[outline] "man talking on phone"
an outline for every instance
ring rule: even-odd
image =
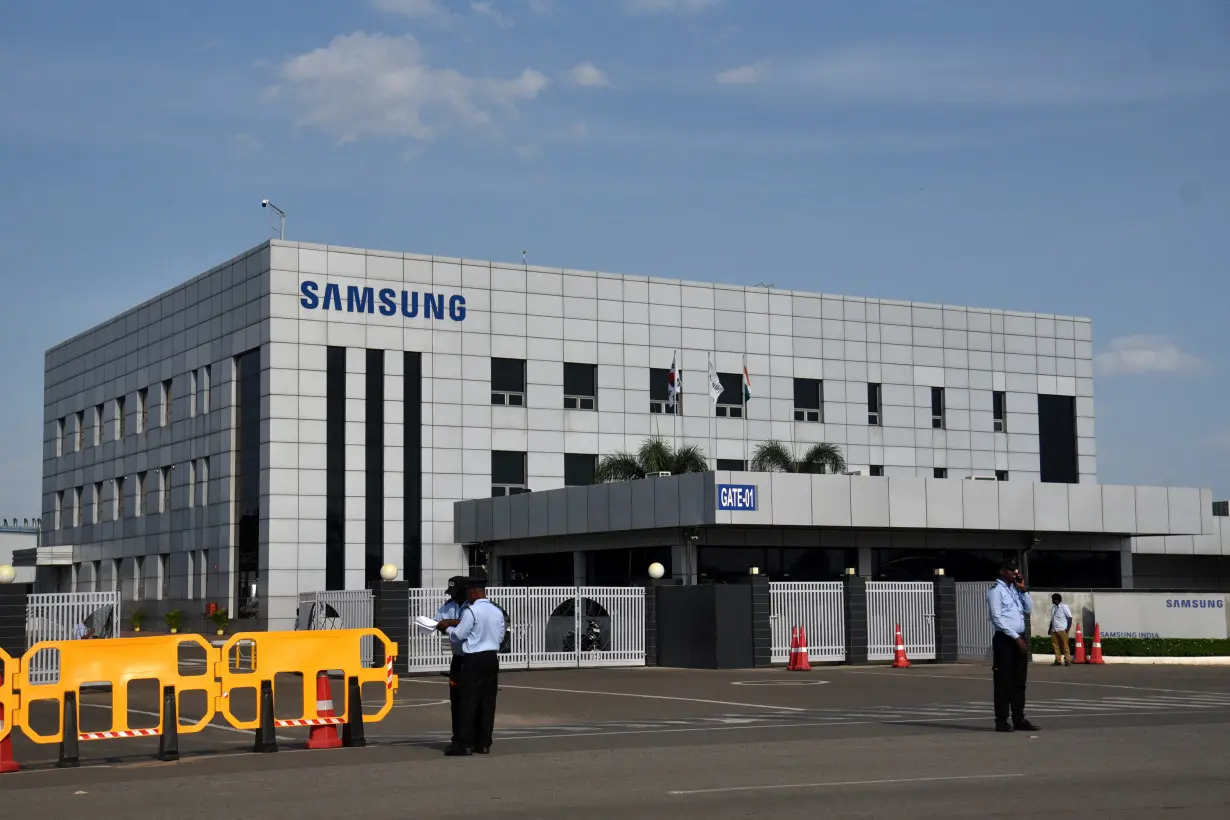
[[[1024,715],[1028,664],[1031,647],[1026,636],[1026,620],[1032,612],[1032,602],[1025,588],[1024,579],[1015,562],[1009,561],[1001,565],[997,582],[987,593],[989,616],[995,631],[992,644],[993,658],[995,732],[1038,731],[1038,727],[1027,720]]]

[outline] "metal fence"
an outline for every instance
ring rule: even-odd
[[[296,630],[323,630],[372,628],[374,624],[374,600],[371,590],[335,590],[300,593]],[[371,636],[360,638],[363,665],[370,668],[373,664],[374,642]]]
[[[994,629],[989,620],[986,594],[992,584],[985,582],[956,582],[958,654],[960,659],[989,661],[991,657],[991,646]]]
[[[644,666],[645,660],[645,589],[638,587],[487,587],[488,597],[509,615],[510,644],[500,658],[503,669],[525,669],[578,667]],[[451,657],[446,637],[424,634],[412,622],[407,651],[408,669],[412,672],[447,671]],[[410,618],[421,615],[433,618],[447,596],[444,588],[410,589]]]
[[[806,632],[809,661],[844,661],[846,657],[843,592],[842,582],[774,582],[770,585],[772,653],[772,663],[786,663],[788,659],[793,626],[803,626]]]
[[[78,626],[93,631],[92,638],[105,639],[118,637],[120,629],[121,599],[117,591],[104,592],[53,593],[28,596],[26,633],[27,649],[42,641],[55,641],[72,640],[78,638]],[[59,682],[60,654],[55,648],[39,651],[31,658],[26,680],[33,685],[53,684]]]
[[[907,656],[912,660],[936,659],[934,601],[934,591],[932,582],[867,582],[868,622],[868,660],[886,660],[895,657],[895,627],[900,624]]]

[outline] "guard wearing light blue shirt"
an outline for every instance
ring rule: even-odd
[[[462,654],[458,679],[458,739],[444,752],[450,756],[465,756],[473,753],[488,754],[491,748],[498,688],[499,650],[505,635],[506,624],[503,612],[486,597],[485,582],[471,578],[467,586],[467,604],[461,608],[460,618],[441,620],[439,625],[448,635],[451,641],[459,642]]]
[[[452,656],[449,671],[449,686],[452,735],[451,741],[453,745],[460,745],[460,715],[459,692],[461,665],[463,655],[461,641],[449,635],[447,639],[451,650]],[[466,594],[467,578],[463,576],[455,576],[449,579],[447,590],[448,599],[439,609],[436,614],[436,621],[456,621],[460,619],[463,606],[466,604]]]
[[[1028,663],[1030,648],[1026,632],[1026,619],[1032,612],[1032,602],[1025,589],[1023,577],[1014,562],[1005,562],[1000,568],[998,582],[987,592],[988,614],[995,631],[992,643],[993,661],[995,728],[997,732],[1036,731],[1040,728],[1029,722],[1024,714]]]

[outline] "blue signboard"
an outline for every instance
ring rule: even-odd
[[[757,486],[751,485],[719,484],[718,489],[718,509],[724,511],[757,511]]]

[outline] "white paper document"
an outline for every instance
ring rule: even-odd
[[[436,631],[437,624],[438,622],[425,616],[415,616],[414,621],[415,626],[424,634],[431,634]]]

